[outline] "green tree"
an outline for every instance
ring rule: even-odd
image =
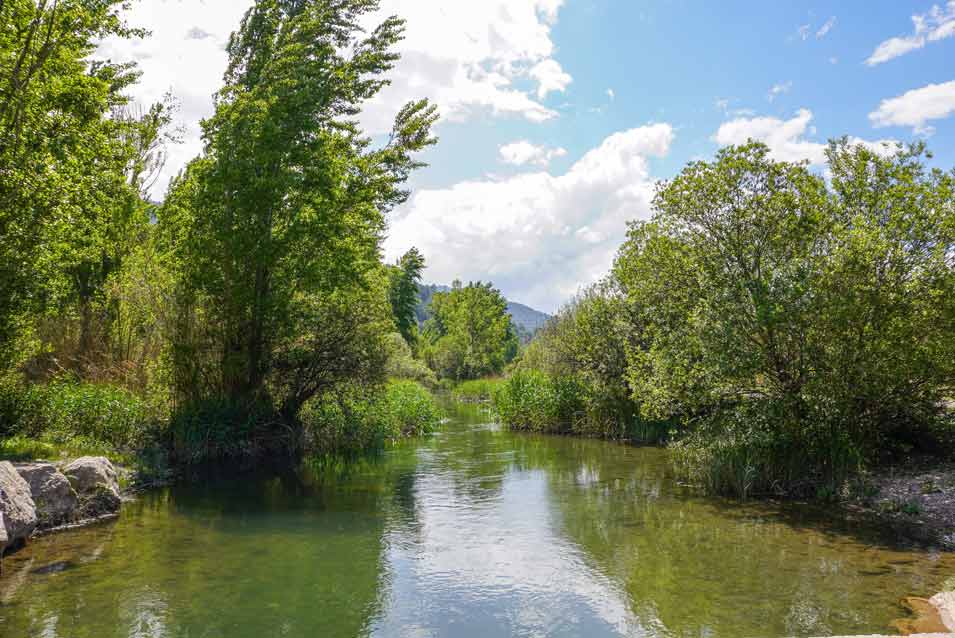
[[[643,411],[654,416],[697,417],[698,430],[682,449],[688,465],[702,470],[712,487],[744,494],[752,490],[838,488],[847,475],[893,448],[901,439],[917,440],[938,421],[943,397],[954,382],[955,262],[955,174],[925,169],[921,145],[881,154],[842,140],[829,145],[830,184],[801,165],[772,161],[767,148],[757,143],[721,150],[714,162],[695,162],[657,192],[653,221],[633,224],[613,270],[640,328],[639,338],[629,346],[628,381]]]
[[[431,301],[432,316],[425,325],[424,331],[428,344],[424,350],[425,357],[431,367],[441,376],[457,380],[477,378],[491,374],[498,374],[515,357],[518,347],[517,337],[507,310],[507,303],[502,294],[489,283],[473,282],[465,286],[456,280],[451,291],[435,293]]]
[[[202,123],[206,150],[174,185],[160,217],[164,235],[173,248],[182,277],[181,302],[183,313],[177,368],[179,391],[188,398],[206,395],[226,397],[238,405],[273,399],[285,415],[293,414],[322,385],[324,372],[306,352],[322,330],[324,298],[366,287],[380,269],[379,252],[386,212],[409,196],[402,186],[411,172],[422,165],[413,155],[435,142],[429,131],[436,118],[434,107],[424,100],[406,105],[398,113],[388,143],[375,149],[355,121],[363,104],[388,82],[386,75],[399,55],[392,50],[402,37],[403,22],[393,16],[366,35],[359,26],[364,17],[379,8],[376,0],[257,0],[229,42],[225,85],[217,94],[215,115]]]
[[[100,220],[113,216],[127,217],[133,207],[123,175],[127,148],[118,132],[122,125],[109,119],[110,111],[126,102],[121,91],[138,78],[132,66],[105,63],[91,58],[102,37],[143,35],[125,26],[117,15],[124,3],[120,0],[90,2],[83,0],[5,0],[0,5],[0,101],[0,337],[0,356],[8,364],[12,361],[14,344],[35,315],[76,289],[83,295],[88,288],[90,255],[103,259],[102,246],[111,239]]]
[[[416,311],[419,301],[419,286],[426,261],[417,248],[412,247],[390,269],[389,299],[399,332],[409,345],[413,346],[417,339],[417,320]]]

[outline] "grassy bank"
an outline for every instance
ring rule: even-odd
[[[344,385],[307,403],[296,424],[289,424],[276,436],[275,411],[268,406],[238,406],[223,402],[209,402],[170,412],[127,390],[105,384],[82,383],[74,379],[61,379],[45,384],[27,384],[8,380],[3,384],[0,399],[0,460],[64,459],[84,455],[101,455],[149,474],[176,465],[190,465],[242,457],[249,459],[278,452],[344,451],[355,452],[381,448],[386,442],[433,431],[442,415],[431,393],[423,385],[411,380],[391,380],[379,386]]]
[[[542,433],[567,434],[624,441],[643,444],[658,444],[668,439],[669,423],[641,419],[629,402],[619,401],[582,381],[568,376],[551,376],[536,370],[521,370],[498,384],[493,393],[494,408],[502,423],[513,429]]]

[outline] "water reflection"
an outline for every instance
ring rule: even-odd
[[[802,508],[730,503],[698,498],[676,484],[668,474],[665,452],[581,440],[514,435],[492,425],[478,407],[456,407],[453,422],[432,438],[400,445],[380,456],[358,460],[312,459],[297,470],[207,481],[149,495],[127,509],[117,523],[43,539],[7,560],[0,584],[0,636],[237,636],[632,636],[669,637],[770,636],[887,631],[891,620],[901,615],[900,597],[933,594],[955,570],[954,557],[894,548],[865,533]]]

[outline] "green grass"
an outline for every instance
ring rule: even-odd
[[[121,388],[104,384],[81,383],[70,379],[58,379],[46,384],[24,384],[7,378],[0,385],[0,457],[8,460],[57,459],[88,455],[105,456],[117,462],[126,462],[152,435],[157,422],[147,404],[137,396]]]
[[[430,392],[419,383],[407,380],[391,380],[382,388],[374,389],[358,386],[348,386],[310,401],[303,410],[302,419],[309,445],[318,452],[329,451],[353,452],[381,448],[386,442],[429,433],[435,429],[440,422],[442,414]]]

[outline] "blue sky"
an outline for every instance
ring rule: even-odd
[[[509,298],[551,311],[606,271],[626,231],[626,220],[649,217],[654,182],[673,176],[688,160],[712,157],[719,145],[763,138],[779,159],[808,161],[822,171],[821,146],[830,137],[846,135],[861,143],[926,139],[939,167],[952,168],[955,159],[955,2],[737,2],[601,0],[490,0],[474,1],[383,0],[382,14],[398,13],[408,20],[408,35],[392,86],[367,107],[362,123],[374,135],[386,131],[392,115],[408,98],[429,97],[441,106],[440,144],[424,158],[432,165],[414,177],[415,195],[393,215],[385,251],[389,259],[416,244],[431,264],[425,278],[443,284],[455,278],[493,280]],[[129,20],[153,29],[149,42],[105,42],[102,50],[113,57],[135,59],[143,66],[144,80],[137,97],[148,102],[169,89],[182,100],[186,143],[173,152],[169,175],[199,150],[195,124],[207,113],[225,61],[222,45],[250,0],[140,0]]]

